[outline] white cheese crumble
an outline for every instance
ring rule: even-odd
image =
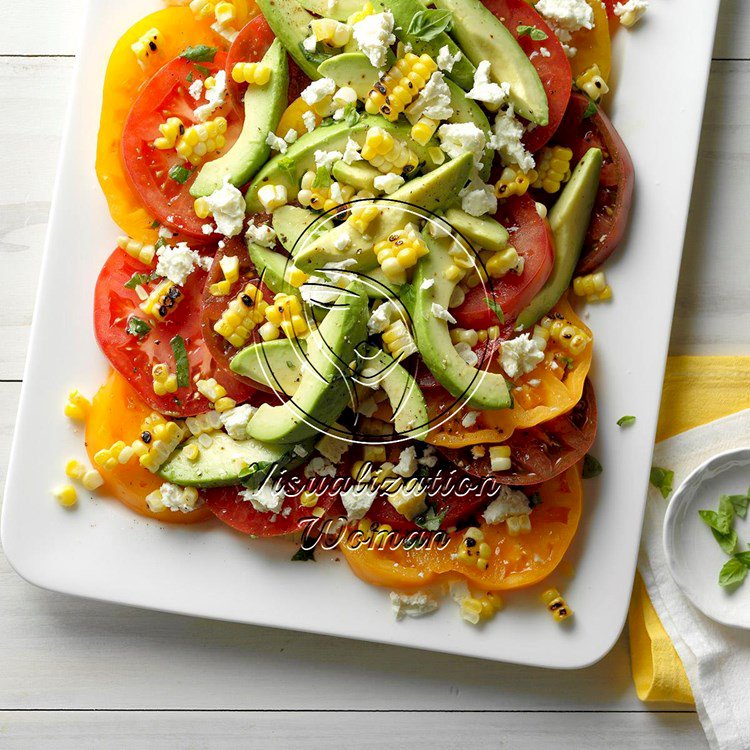
[[[157,250],[157,264],[155,273],[166,278],[173,283],[179,286],[184,285],[188,277],[193,271],[196,266],[204,267],[204,262],[200,255],[189,247],[187,243],[181,242],[174,246],[164,245]]]
[[[374,67],[380,69],[386,65],[388,48],[396,41],[393,31],[394,27],[394,16],[389,12],[368,15],[353,25],[353,37],[357,44],[360,51],[364,53]]]
[[[340,493],[340,499],[346,510],[349,521],[359,520],[363,518],[369,510],[377,496],[378,491],[366,485],[358,485],[345,490]]]
[[[391,605],[394,616],[398,621],[402,620],[406,617],[415,618],[427,615],[437,610],[439,605],[436,599],[429,595],[423,592],[419,592],[412,594],[408,594],[397,592],[391,592],[390,597]]]
[[[451,123],[442,125],[437,131],[437,135],[440,141],[440,147],[451,159],[457,157],[466,152],[472,153],[474,158],[474,166],[481,170],[487,141],[485,134],[479,127],[472,123]]]
[[[485,103],[489,106],[494,109],[498,107],[507,100],[510,92],[510,84],[506,82],[499,84],[493,82],[490,78],[491,63],[487,60],[479,62],[474,75],[473,87],[466,93],[466,97]]]
[[[286,498],[286,494],[283,489],[274,487],[270,482],[266,481],[262,486],[255,490],[245,489],[239,493],[239,498],[244,501],[251,503],[255,510],[264,513],[279,513]]]
[[[317,45],[317,39],[313,32],[302,41],[302,46],[305,51],[311,52],[315,52]]]
[[[435,283],[435,278],[425,278],[422,282],[420,286],[420,290],[427,290],[433,287]]]
[[[317,119],[316,114],[312,111],[308,110],[302,114],[302,119],[306,129],[308,133],[314,131],[316,127]]]
[[[473,216],[482,216],[489,213],[494,214],[497,210],[497,198],[493,186],[484,183],[475,174],[470,181],[459,193],[461,200],[462,209],[467,213]]]
[[[417,469],[418,465],[417,461],[416,450],[414,446],[409,446],[400,452],[398,463],[394,467],[392,472],[404,478],[413,476]]]
[[[525,127],[514,117],[514,107],[508,103],[505,108],[498,113],[495,120],[492,136],[490,140],[490,147],[499,152],[504,165],[518,165],[522,171],[526,172],[534,168],[535,164],[533,156],[527,152],[522,142]]]
[[[277,151],[282,154],[286,153],[288,146],[287,141],[272,132],[269,132],[266,137],[265,142],[272,150]]]
[[[285,142],[289,144],[295,143],[298,138],[298,133],[296,129],[290,128],[283,137]]]
[[[205,198],[216,225],[218,232],[227,237],[234,237],[242,231],[244,225],[246,206],[243,194],[227,180],[223,186]]]
[[[422,457],[418,459],[418,464],[429,468],[433,468],[437,465],[438,459],[435,448],[431,446],[426,446],[423,452]]]
[[[478,356],[467,342],[458,342],[454,347],[461,358],[465,363],[471,367],[476,367],[478,360]]]
[[[416,100],[406,109],[406,114],[412,124],[423,116],[437,121],[449,119],[453,115],[454,111],[451,105],[451,92],[441,72],[434,72],[425,86],[420,92]]]
[[[244,404],[228,410],[224,412],[220,413],[220,419],[228,435],[235,440],[248,440],[247,425],[257,409],[249,404]]]
[[[333,245],[337,250],[342,252],[350,246],[352,242],[352,238],[348,231],[342,229],[337,235],[333,241]]]
[[[188,90],[189,93],[192,98],[197,101],[201,98],[202,93],[204,84],[202,79],[198,78],[193,81]]]
[[[201,122],[207,121],[216,110],[224,104],[227,91],[226,72],[221,69],[214,77],[215,82],[213,87],[209,89],[205,89],[206,104],[197,107],[194,112],[195,117]]]
[[[148,496],[147,501],[149,509],[153,512],[160,512],[166,510],[177,512],[187,513],[191,512],[203,504],[203,500],[194,488],[185,488],[169,483],[163,483],[160,488],[156,497],[156,492]]]
[[[267,248],[271,248],[275,246],[276,238],[276,233],[271,226],[263,225],[256,225],[250,222],[245,237],[247,241]]]
[[[401,175],[392,172],[385,174],[379,175],[374,178],[373,183],[375,189],[384,192],[389,195],[396,191],[405,181]]]
[[[312,275],[300,288],[300,294],[303,300],[311,305],[326,305],[335,302],[340,295],[340,291],[337,287],[333,287],[332,283],[323,277]]]
[[[551,53],[549,51],[546,47],[541,47],[540,46],[539,51],[542,57],[547,58],[551,57]]]
[[[529,333],[525,333],[502,344],[500,360],[503,368],[511,380],[530,372],[544,360],[544,353],[538,346],[536,341],[532,339]]]
[[[343,156],[340,151],[332,151],[316,150],[314,153],[314,159],[315,163],[318,168],[324,168],[330,170],[335,162],[342,160]]]
[[[447,309],[438,303],[433,302],[431,306],[431,312],[433,316],[437,319],[445,321],[450,324],[455,324],[456,320],[450,313]]]
[[[353,163],[362,159],[360,152],[360,147],[358,143],[352,139],[348,138],[342,157],[343,161],[347,164],[351,165]]]
[[[544,18],[551,22],[554,27],[564,29],[571,33],[583,28],[591,30],[594,26],[594,19],[593,10],[586,0],[540,0],[534,7]]]
[[[479,413],[475,411],[469,411],[463,416],[461,423],[463,427],[468,428],[475,426],[479,415]]]
[[[648,8],[649,4],[646,0],[628,0],[625,3],[619,2],[615,5],[614,12],[624,26],[631,27],[638,21]]]
[[[367,324],[368,334],[373,335],[383,333],[398,315],[398,311],[393,301],[387,301],[378,306],[371,314]]]
[[[503,485],[497,497],[488,505],[483,514],[483,517],[487,524],[493,525],[501,523],[511,517],[530,514],[532,510],[527,497],[522,491],[515,490]]]
[[[315,476],[326,477],[336,477],[336,467],[329,461],[321,456],[314,456],[305,467],[303,472],[306,478],[310,479]]]
[[[331,78],[322,78],[312,82],[302,91],[300,95],[307,105],[312,106],[318,103],[327,97],[333,95],[336,90],[336,84]]]
[[[351,274],[341,273],[336,273],[356,265],[356,260],[353,258],[347,258],[340,261],[326,263],[320,271],[335,284],[346,284],[351,278]],[[347,232],[342,232],[341,239],[350,238]]]
[[[446,44],[445,46],[441,47],[436,58],[436,63],[440,70],[450,73],[455,65],[462,57],[462,53],[459,51],[452,55],[449,48]]]

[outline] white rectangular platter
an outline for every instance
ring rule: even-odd
[[[196,616],[314,632],[551,668],[580,668],[598,660],[613,646],[624,624],[633,579],[676,288],[698,143],[719,0],[654,0],[644,20],[631,32],[620,30],[615,41],[614,97],[608,108],[634,159],[637,183],[629,237],[607,268],[615,301],[591,309],[587,322],[597,338],[592,376],[599,404],[599,437],[593,452],[605,467],[600,479],[586,481],[583,521],[564,568],[548,581],[562,588],[576,614],[571,627],[559,628],[538,603],[540,587],[508,596],[506,610],[482,630],[461,622],[452,603],[426,619],[394,622],[386,592],[358,581],[342,560],[303,564],[289,562],[291,547],[285,543],[249,540],[216,523],[194,528],[167,527],[136,516],[114,501],[86,497],[72,513],[62,510],[50,496],[50,488],[62,479],[65,458],[83,455],[82,434],[61,415],[66,393],[75,386],[92,395],[108,371],[92,335],[92,298],[95,279],[117,236],[93,171],[102,85],[108,55],[119,35],[138,18],[162,6],[155,0],[90,0],[62,152],[2,516],[2,542],[6,556],[21,575],[38,586],[79,596]],[[615,424],[623,414],[637,415],[637,423],[624,431]]]

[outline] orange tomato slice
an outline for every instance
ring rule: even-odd
[[[594,65],[598,65],[602,77],[607,81],[611,71],[611,42],[609,21],[605,7],[601,0],[587,0],[594,13],[594,28],[590,30],[582,29],[573,33],[571,41],[567,44],[577,49],[576,55],[569,60],[574,80],[583,73]]]

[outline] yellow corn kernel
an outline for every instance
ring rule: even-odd
[[[90,491],[96,490],[104,484],[104,480],[99,472],[93,469],[85,472],[85,473],[81,479],[83,487]]]
[[[155,395],[160,396],[177,392],[178,386],[176,374],[169,372],[168,366],[164,363],[158,363],[152,366],[152,387]]]
[[[196,18],[201,19],[207,18],[213,15],[215,11],[215,3],[210,0],[189,0],[188,4]]]
[[[199,379],[195,381],[196,387],[199,393],[205,397],[208,401],[213,403],[226,396],[227,393],[225,388],[216,381],[215,378],[209,378],[207,379]]]
[[[263,206],[266,212],[271,213],[281,206],[286,205],[288,199],[286,186],[282,185],[266,184],[259,189],[257,193],[258,199]]]
[[[285,279],[286,283],[295,288],[299,288],[305,284],[309,279],[309,275],[294,266],[290,266],[286,269]]]
[[[318,495],[313,492],[305,491],[300,494],[300,504],[304,507],[309,508],[313,508],[317,505],[318,499]]]
[[[366,2],[361,10],[353,14],[346,20],[349,25],[354,25],[368,16],[375,13],[373,6],[370,1]]]
[[[372,222],[379,216],[380,212],[379,208],[373,204],[365,202],[362,202],[352,205],[347,223],[351,224],[356,230],[363,234],[366,232]]]
[[[208,218],[211,214],[211,210],[210,205],[208,201],[205,197],[200,197],[194,201],[194,212],[198,218],[203,220]]]
[[[550,334],[548,329],[545,328],[540,325],[535,325],[531,337],[538,348],[543,351],[546,349],[549,339]]]
[[[459,600],[461,618],[476,626],[480,621],[492,619],[498,611],[503,608],[503,601],[500,596],[491,592],[487,592],[483,594],[471,592],[467,595]]]
[[[499,326],[491,326],[487,329],[481,329],[477,330],[477,338],[479,343],[484,343],[489,340],[495,340],[500,337],[500,330]]]
[[[142,423],[142,433],[140,441],[146,446],[146,450],[139,458],[140,465],[153,473],[157,472],[160,467],[169,457],[185,436],[185,430],[175,422],[168,422],[159,414],[153,413]],[[142,448],[138,446],[138,453]],[[135,452],[135,447],[131,446]]]
[[[184,134],[185,128],[181,119],[177,117],[170,117],[158,127],[162,137],[154,139],[154,147],[159,150],[169,150],[175,148],[178,138]]]
[[[411,127],[411,136],[413,140],[422,146],[425,146],[433,136],[438,126],[438,121],[423,116]]]
[[[508,534],[511,536],[517,536],[530,533],[532,529],[530,517],[528,514],[524,514],[516,516],[512,516],[506,519]]]
[[[199,436],[199,435],[221,429],[222,423],[217,412],[213,410],[196,415],[193,417],[188,417],[185,421],[185,425],[193,436]]]
[[[161,32],[156,28],[151,28],[142,36],[137,41],[131,45],[131,49],[135,55],[139,65],[144,68],[151,57],[157,54],[161,45],[163,44],[163,38]]]
[[[465,532],[457,553],[458,559],[466,564],[475,566],[483,570],[488,568],[491,555],[491,548],[484,540],[484,533],[477,527],[469,527]]]
[[[500,199],[507,198],[516,195],[522,195],[526,193],[530,185],[536,182],[538,175],[536,170],[532,169],[527,172],[525,172],[516,165],[511,165],[504,168],[499,180],[495,185],[495,194]]]
[[[591,341],[591,337],[582,330],[568,321],[559,313],[555,313],[542,319],[540,326],[548,330],[550,338],[560,346],[569,351],[571,355],[576,356],[580,355]]]
[[[79,421],[85,421],[91,407],[91,402],[86,398],[76,389],[70,392],[64,408],[64,412],[65,416],[71,419]]]
[[[511,467],[511,450],[509,446],[505,445],[493,446],[489,448],[489,452],[491,467],[491,471],[508,471]]]
[[[573,290],[576,295],[581,297],[585,297],[588,302],[593,302],[611,299],[612,295],[611,289],[607,283],[604,272],[598,272],[584,276],[575,278],[573,282]]]
[[[226,143],[227,120],[223,117],[218,117],[212,120],[194,125],[186,129],[178,141],[176,148],[178,154],[194,166],[200,164],[207,155],[217,151],[224,147]]]
[[[339,48],[344,46],[350,41],[352,29],[350,25],[328,18],[320,18],[313,20],[310,24],[310,28],[317,41],[323,43],[332,48]]]
[[[410,521],[420,514],[426,511],[427,507],[425,500],[426,496],[426,490],[421,485],[419,481],[412,479],[405,483],[402,482],[400,486],[386,495],[386,499],[394,508],[399,513]]]
[[[153,261],[155,253],[155,247],[152,245],[146,245],[134,239],[124,236],[120,236],[117,241],[118,246],[133,258],[147,265],[151,265]]]
[[[606,82],[602,76],[598,65],[594,65],[578,76],[575,81],[577,87],[585,93],[594,102],[599,102],[601,98],[609,92],[609,88]]]
[[[414,171],[419,165],[419,160],[416,154],[404,143],[398,140],[378,125],[368,129],[361,152],[362,157],[383,174],[393,173],[400,174],[408,174]]]
[[[232,2],[218,2],[215,7],[215,16],[217,24],[221,27],[225,27],[233,22],[237,19],[237,12]]]
[[[66,507],[73,507],[77,502],[77,492],[74,486],[70,484],[56,486],[51,492],[61,506]]]
[[[385,446],[381,445],[372,444],[363,446],[363,460],[372,463],[384,463],[387,459]]]
[[[565,600],[556,588],[550,588],[543,593],[541,598],[547,609],[553,616],[556,622],[560,622],[572,616],[573,612],[568,606]]]
[[[67,477],[78,480],[82,479],[87,470],[84,464],[75,459],[71,459],[66,462],[65,473]]]
[[[355,191],[353,187],[334,182],[325,187],[315,187],[316,172],[308,171],[302,177],[297,199],[300,205],[316,210],[329,211],[348,202],[354,195]]]
[[[374,86],[369,93],[365,103],[365,109],[370,114],[381,114],[391,122],[395,122],[401,113],[418,95],[421,90],[426,85],[433,73],[437,68],[435,61],[426,54],[419,56],[412,53],[407,53],[397,61],[394,65]]]
[[[236,283],[239,279],[239,258],[236,256],[232,256],[226,255],[221,258],[219,262],[220,267],[224,275],[225,280],[231,284]]]
[[[225,396],[220,398],[214,403],[214,407],[217,412],[222,413],[230,410],[235,408],[237,404],[235,400],[227,396]]]
[[[263,298],[262,294],[256,285],[249,283],[229,304],[219,320],[214,325],[214,330],[227,340],[230,344],[236,348],[242,347],[250,337],[252,330],[264,320],[268,305]]]
[[[390,281],[397,284],[403,284],[407,281],[406,271],[415,266],[418,260],[430,251],[420,237],[414,225],[408,224],[405,228],[392,233],[387,239],[377,243],[374,247],[375,254],[383,272]]]
[[[547,146],[542,151],[539,157],[537,167],[537,179],[533,181],[532,187],[544,189],[548,193],[555,193],[560,190],[561,185],[570,178],[570,168],[573,152],[569,148],[558,146]]]
[[[272,305],[268,305],[265,310],[266,321],[281,330],[287,338],[293,338],[303,336],[308,333],[308,325],[304,316],[300,300],[297,296],[280,293],[275,295]]]
[[[511,246],[508,246],[502,250],[495,252],[490,258],[485,265],[486,271],[490,278],[497,279],[501,278],[512,270],[518,268],[520,262],[520,258],[515,248]]]
[[[232,79],[239,84],[246,83],[258,86],[264,86],[270,79],[272,72],[271,68],[266,64],[255,62],[242,62],[235,64],[232,70]]]
[[[225,296],[230,293],[232,284],[226,279],[219,282],[214,283],[209,286],[209,293],[213,296]]]
[[[471,348],[475,347],[479,341],[478,332],[473,329],[454,328],[450,330],[450,337],[453,344],[464,343],[468,345]]]
[[[183,295],[179,287],[168,280],[164,280],[151,292],[146,300],[140,305],[140,309],[146,314],[151,316],[158,321],[163,321],[179,304],[182,300]]]
[[[399,318],[391,323],[383,333],[382,338],[384,349],[392,355],[397,360],[405,358],[417,352],[417,348],[413,339],[403,319]]]

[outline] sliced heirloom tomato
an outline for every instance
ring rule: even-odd
[[[164,321],[159,322],[149,319],[139,308],[141,301],[136,292],[124,286],[134,274],[144,272],[144,266],[117,248],[104,265],[96,284],[94,304],[94,322],[97,341],[114,368],[124,376],[150,408],[164,414],[183,417],[197,414],[210,409],[210,404],[195,388],[193,377],[214,378],[227,390],[229,396],[239,402],[247,400],[255,390],[238,381],[232,373],[218,365],[211,356],[201,333],[200,315],[202,294],[206,273],[198,269],[192,272],[184,286],[180,287],[182,294],[180,303]],[[153,392],[152,366],[157,363],[168,363],[171,371],[175,371],[174,356],[170,342],[176,336],[181,336],[185,344],[189,365],[189,385],[178,389],[176,393],[158,396]],[[132,335],[127,332],[128,321],[133,316],[145,320],[152,329],[144,336]]]
[[[634,186],[634,167],[627,148],[611,122],[600,108],[590,116],[586,117],[589,99],[581,94],[576,93],[572,97],[564,119],[554,138],[555,142],[568,147],[573,151],[573,164],[577,163],[591,147],[602,149],[604,160],[600,180],[600,185],[581,257],[576,271],[577,275],[590,273],[602,265],[617,248],[624,236],[628,222]]]
[[[418,588],[444,580],[466,579],[475,587],[486,590],[508,590],[524,588],[540,582],[554,571],[568,549],[579,524],[582,506],[581,464],[537,487],[541,502],[531,513],[531,533],[511,537],[505,523],[480,526],[493,553],[486,571],[463,563],[456,556],[464,535],[460,530],[451,534],[449,543],[442,549],[435,543],[431,549],[378,549],[362,544],[341,543],[339,549],[356,575],[368,583],[393,588]]]
[[[121,145],[123,125],[133,104],[135,96],[160,67],[181,53],[189,46],[204,44],[225,48],[226,42],[211,29],[207,21],[197,21],[189,7],[170,7],[152,14],[133,25],[118,41],[111,55],[106,71],[97,148],[96,171],[113,219],[124,233],[144,243],[154,243],[157,231],[152,227],[154,219],[128,181],[121,157]],[[142,68],[130,47],[152,28],[159,29],[162,39],[160,46]]]
[[[134,103],[124,125],[121,147],[122,158],[129,181],[150,214],[162,224],[201,242],[208,242],[213,238],[202,230],[207,222],[196,215],[194,208],[194,199],[189,192],[202,164],[195,167],[180,157],[175,149],[156,149],[153,142],[162,135],[158,127],[171,117],[179,117],[185,129],[199,122],[194,112],[203,100],[196,101],[189,92],[190,81],[203,80],[224,68],[226,54],[218,51],[213,60],[201,62],[199,68],[189,60],[179,57],[166,64],[151,78]],[[212,113],[210,119],[222,116],[227,122],[224,146],[211,152],[202,163],[212,160],[231,148],[242,127],[243,116],[230,99]],[[183,170],[176,179],[172,168]]]
[[[116,371],[112,371],[106,382],[94,397],[86,423],[86,448],[92,463],[97,452],[109,448],[116,442],[121,440],[128,444],[140,437],[142,422],[152,413],[152,408],[141,400],[136,390]],[[101,492],[117,499],[138,513],[167,523],[190,524],[204,521],[211,517],[211,512],[206,507],[200,507],[189,513],[174,512],[169,510],[154,513],[147,506],[146,497],[162,485],[163,480],[138,464],[138,459],[134,458],[127,465],[118,464],[113,470],[96,466],[105,481]]]
[[[576,49],[576,53],[570,60],[572,75],[574,80],[594,65],[598,66],[602,77],[607,81],[611,71],[611,43],[609,27],[609,21],[605,7],[602,0],[585,0],[593,10],[594,24],[593,29],[582,29],[572,34],[572,38],[567,44],[571,47]]]
[[[536,10],[524,0],[483,0],[484,5],[505,25],[529,58],[537,72],[547,95],[549,114],[549,125],[536,127],[525,134],[523,141],[528,151],[536,152],[547,143],[557,129],[565,113],[571,93],[572,76],[570,64],[562,46],[548,25]],[[519,27],[533,27],[546,34],[547,38],[543,40],[533,40],[529,34],[519,35]],[[541,53],[543,47],[547,54]]]
[[[554,240],[547,220],[539,215],[534,199],[527,195],[512,197],[501,202],[495,217],[509,232],[509,245],[513,246],[524,260],[524,268],[521,274],[510,272],[501,278],[491,282],[492,292],[491,297],[503,312],[506,322],[511,322],[527,305],[545,284],[554,266]],[[488,304],[488,298],[484,286],[480,284],[468,293],[464,302],[458,307],[450,310],[460,327],[471,329],[484,329],[498,324],[498,317]]]

